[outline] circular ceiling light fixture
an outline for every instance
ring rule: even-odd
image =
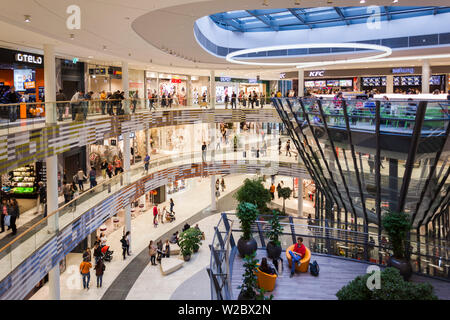
[[[295,66],[298,68],[303,68],[339,64],[344,64],[376,61],[378,59],[391,55],[392,49],[388,47],[379,45],[360,43],[313,43],[309,44],[304,44],[282,45],[262,47],[239,50],[228,54],[225,58],[228,62],[247,65],[260,66]],[[265,51],[301,49],[308,49],[310,48],[342,48],[361,49],[381,51],[381,53],[368,57],[327,61],[308,62],[304,63],[300,62],[280,63],[273,63],[255,62],[239,60],[234,58],[241,55],[257,53]]]

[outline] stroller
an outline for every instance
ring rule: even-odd
[[[172,213],[168,212],[167,211],[166,217],[166,221],[171,222],[172,222],[176,220],[175,216],[175,212],[173,211]]]
[[[111,261],[113,257],[113,252],[115,251],[109,250],[110,247],[106,245],[104,245],[103,247],[102,245],[101,251],[103,256],[103,260],[108,262],[112,262]]]

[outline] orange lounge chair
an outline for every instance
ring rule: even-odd
[[[304,257],[300,260],[300,263],[297,263],[296,267],[296,271],[303,272],[307,272],[308,270],[311,254],[310,250],[307,248],[306,247],[306,252]],[[289,267],[290,269],[292,266],[292,258],[289,252],[289,251],[293,251],[295,245],[290,245],[286,250],[286,257],[288,261]]]
[[[272,275],[266,273],[259,270],[261,269],[257,268],[257,284],[260,289],[263,289],[268,292],[273,291],[275,287],[277,276],[276,274]]]

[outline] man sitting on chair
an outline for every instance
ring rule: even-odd
[[[290,277],[293,277],[297,263],[300,263],[300,260],[305,256],[306,252],[306,248],[303,244],[303,238],[301,237],[297,237],[297,242],[294,247],[293,252],[289,249],[289,255],[290,253],[292,259],[291,272]]]

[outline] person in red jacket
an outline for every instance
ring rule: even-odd
[[[153,221],[154,227],[157,227],[158,223],[157,221],[158,211],[158,207],[155,205],[153,209],[153,215],[154,217]]]
[[[293,252],[290,250],[289,252],[292,258],[291,272],[290,277],[293,277],[297,263],[300,263],[300,260],[305,256],[306,252],[306,248],[303,244],[303,238],[298,236],[297,241],[297,242],[294,247]]]

